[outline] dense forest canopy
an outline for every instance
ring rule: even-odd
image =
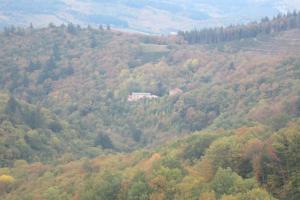
[[[185,31],[179,31],[177,34],[181,36],[191,44],[199,43],[202,44],[207,44],[237,40],[256,37],[261,34],[271,34],[293,29],[300,28],[300,12],[295,11],[292,13],[280,14],[272,19],[270,19],[267,17],[263,18],[260,22],[253,22],[246,25],[233,25],[223,28],[225,27],[212,28],[199,30]]]
[[[259,23],[198,31],[182,32],[177,36],[149,36],[116,31],[109,26],[89,27],[85,28],[72,24],[57,26],[50,24],[47,28],[37,29],[32,25],[27,28],[7,27],[0,35],[0,198],[6,200],[113,200],[117,199],[142,200],[186,199],[205,200],[244,200],[269,199],[298,200],[300,192],[299,165],[300,133],[300,44],[299,13],[295,12],[270,19],[265,18]],[[142,94],[147,96],[132,102],[127,99],[132,94]],[[156,98],[146,98],[152,95]]]

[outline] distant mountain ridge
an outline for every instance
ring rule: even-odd
[[[264,16],[273,16],[281,12],[296,10],[300,8],[297,2],[286,0],[278,0],[274,1],[268,0],[248,0],[244,1],[240,0],[236,1],[228,0],[224,1],[218,0],[214,0],[210,1],[206,0],[201,1],[189,0],[185,1],[181,0],[167,0],[163,1],[155,0],[143,0],[139,1],[125,0],[112,0],[108,2],[101,0],[55,0],[46,2],[41,0],[22,0],[16,1],[0,0],[0,27],[11,25],[26,26],[32,22],[34,26],[45,26],[51,23],[58,24],[71,22],[76,24],[97,26],[100,24],[109,24],[116,28],[118,28],[141,32],[161,34],[181,30],[189,30],[195,28],[199,28],[224,25],[243,23],[258,19]]]

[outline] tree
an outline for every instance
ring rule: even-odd
[[[111,29],[110,25],[108,24],[106,28],[109,32]]]
[[[96,37],[93,33],[90,38],[90,47],[92,48],[96,48],[98,44],[97,43]]]
[[[5,113],[12,116],[14,114],[20,109],[20,105],[19,104],[13,96],[10,96],[10,98],[6,105],[5,109]]]
[[[33,131],[29,131],[24,137],[25,140],[28,145],[33,149],[39,151],[45,150],[45,145],[42,140],[42,138],[39,133],[39,132],[35,131],[37,130],[31,130]]]
[[[300,99],[299,97],[296,103],[296,112],[297,116],[299,116],[300,118]]]
[[[109,136],[105,134],[101,133],[99,133],[96,138],[95,141],[95,145],[97,146],[101,146],[105,149],[113,149],[114,147],[114,146]]]
[[[0,178],[0,183],[8,184],[12,184],[10,183],[14,182],[14,178],[12,176],[6,175],[1,175]]]
[[[204,186],[203,179],[203,178],[199,176],[195,176],[193,173],[193,175],[189,175],[185,176],[181,182],[176,186],[177,189],[175,198],[173,199],[180,200],[184,199],[193,200],[197,200],[201,192],[202,189],[203,191],[203,184]]]
[[[4,34],[7,38],[8,37],[10,36],[10,29],[8,27],[4,27]]]
[[[267,17],[263,18],[260,22],[252,22],[248,24],[244,25],[237,25],[235,26],[231,25],[227,27],[209,28],[204,29],[200,30],[184,31],[179,31],[178,35],[182,37],[191,44],[195,43],[208,44],[222,42],[237,40],[247,38],[252,38],[256,37],[260,34],[271,34],[269,33],[284,31],[289,29],[293,29],[300,26],[300,22],[296,20],[300,17],[300,12],[292,15],[291,14],[279,15],[271,20]]]
[[[212,192],[204,192],[200,194],[199,200],[216,200],[216,196],[214,191],[210,191]]]
[[[166,94],[167,90],[166,88],[160,80],[157,84],[156,94],[159,96],[162,96]]]
[[[42,195],[43,199],[44,200],[71,200],[71,195],[67,194],[67,193],[62,191],[57,187],[49,187],[46,192]]]
[[[46,193],[43,194],[43,199],[46,200],[58,200],[59,198],[59,194],[60,192],[57,187],[51,187],[47,189]]]
[[[11,188],[12,183],[14,182],[14,178],[12,176],[8,175],[1,175],[0,178],[0,196],[3,193],[8,192],[9,192],[9,191]]]
[[[258,188],[251,190],[245,193],[234,196],[237,198],[231,200],[277,200],[269,194],[268,193],[268,192],[262,189]],[[223,199],[224,198],[220,199],[223,200]]]
[[[121,188],[121,179],[118,174],[113,174],[109,172],[105,172],[101,177],[93,178],[88,180],[83,190],[80,194],[80,199],[83,200],[116,200],[119,192]]]
[[[62,125],[58,122],[60,121],[55,120],[53,121],[52,121],[48,124],[48,128],[52,130],[52,131],[57,133],[62,131],[63,129]]]
[[[156,178],[155,177],[154,181],[157,177],[160,182],[159,185],[159,189],[164,191],[165,199],[174,199],[174,197],[176,193],[176,185],[181,181],[183,177],[183,173],[182,170],[175,167],[176,168],[170,168],[162,166],[161,166],[156,169],[155,169],[153,173]],[[157,184],[159,183],[156,183],[155,186],[155,188]]]
[[[58,61],[62,58],[61,57],[60,53],[61,55],[60,50],[58,44],[54,44],[52,51],[52,56],[54,60],[54,61]]]
[[[23,118],[27,125],[28,125],[33,129],[39,128],[44,126],[45,120],[41,112],[40,108],[34,108],[36,109],[28,110],[24,111],[23,114]]]
[[[41,68],[41,63],[39,62],[34,62],[31,60],[30,59],[27,69],[28,72],[32,72]]]
[[[57,61],[56,58],[57,57],[51,56],[47,61],[46,63],[45,70],[49,72],[52,72],[53,69],[57,67],[56,62]]]
[[[77,34],[77,30],[75,26],[71,23],[70,22],[67,26],[67,29],[68,33],[73,34]]]
[[[234,172],[229,168],[225,169],[219,168],[215,175],[210,184],[210,188],[214,191],[215,191],[217,197],[220,198],[222,195],[227,194],[233,194],[241,192],[245,192],[254,188],[258,187],[258,186],[255,181],[256,180],[250,179],[243,180],[239,175]]]
[[[229,167],[234,170],[239,171],[239,167],[242,161],[241,152],[241,144],[239,143],[238,142],[234,136],[223,138],[222,138],[213,142],[209,147],[207,150],[205,157],[209,159],[212,163],[216,170],[219,167],[225,168]]]
[[[210,133],[211,134],[203,134],[199,136],[195,137],[194,136],[192,141],[191,139],[191,144],[187,145],[187,146],[184,150],[183,154],[183,158],[191,161],[196,160],[200,158],[204,155],[205,151],[210,145],[210,144],[218,137],[214,135]]]
[[[300,199],[300,180],[299,176],[300,170],[299,164],[300,156],[300,122],[299,121],[291,123],[287,128],[280,131],[274,136],[273,140],[273,144],[270,144],[267,149],[267,156],[263,157],[261,161],[261,166],[266,166],[264,172],[266,178],[267,176],[267,183],[268,187],[273,193],[275,197],[279,197],[281,199],[286,198],[291,200],[295,200]]]
[[[58,79],[60,77],[56,76],[55,77],[54,69],[57,68],[57,64],[56,59],[54,56],[51,56],[47,61],[44,67],[40,73],[38,78],[37,81],[39,83],[43,83],[46,79],[50,78],[54,80],[54,79]]]
[[[131,126],[131,134],[134,141],[139,142],[140,142],[142,135],[143,134],[141,130],[136,128],[135,126]]]
[[[132,183],[128,191],[127,199],[130,200],[148,200],[151,192],[151,189],[146,180],[145,174],[143,172],[139,172],[133,179]]]
[[[55,26],[52,22],[48,24],[48,27],[51,28],[55,28]]]

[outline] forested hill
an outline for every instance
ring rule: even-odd
[[[63,155],[69,155],[67,159],[77,159],[84,156],[88,156],[91,145],[87,143],[88,139],[86,138],[80,139],[80,135],[78,131],[74,130],[67,121],[60,118],[47,109],[40,106],[32,105],[16,99],[6,92],[1,92],[0,95],[1,99],[0,104],[0,167],[12,166],[16,160],[25,160],[30,163],[35,162],[52,163],[57,161],[54,160],[65,159]],[[99,149],[96,155],[102,155],[103,151]]]
[[[106,148],[121,151],[128,151],[139,147],[157,144],[180,135],[207,128],[231,128],[250,123],[260,122],[278,129],[297,114],[297,107],[299,100],[299,67],[300,39],[298,30],[288,31],[277,34],[223,44],[197,47],[183,44],[175,37],[155,37],[118,32],[111,30],[95,29],[89,28],[85,29],[70,24],[66,26],[52,26],[42,29],[10,29],[9,34],[3,33],[0,37],[1,48],[0,75],[1,89],[8,91],[17,98],[36,105],[40,105],[50,110],[60,117],[65,119],[80,133],[80,137],[88,139],[90,147],[90,155],[98,154],[97,149]],[[128,102],[126,97],[133,92],[149,92],[160,97],[153,100],[145,100],[134,102]],[[175,95],[169,95],[175,89],[182,91]],[[267,109],[272,117],[264,114]],[[270,118],[278,119],[280,123],[275,122]],[[101,140],[108,141],[108,145],[102,143]]]
[[[166,144],[158,149],[145,151],[141,150],[126,154],[120,154],[98,157],[94,159],[83,158],[75,161],[65,161],[61,163],[49,164],[37,163],[29,164],[23,160],[16,161],[13,168],[0,168],[0,181],[1,185],[0,192],[1,199],[8,200],[17,200],[21,199],[32,200],[48,200],[52,199],[67,200],[77,199],[82,200],[138,200],[143,199],[156,200],[175,199],[181,200],[185,199],[196,200],[200,199],[209,200],[274,200],[278,199],[299,200],[299,160],[300,120],[289,123],[286,127],[274,132],[264,125],[245,126],[235,130],[227,131],[220,130],[216,131],[205,131],[194,133],[193,135],[175,142]]]
[[[177,34],[181,36],[191,44],[199,43],[202,44],[207,44],[237,40],[249,38],[254,38],[262,34],[272,34],[288,30],[295,29],[300,29],[300,12],[295,11],[292,13],[284,14],[280,14],[272,19],[271,20],[267,17],[263,18],[260,22],[253,22],[246,25],[237,25],[225,27],[212,28],[200,30],[184,31],[179,31]]]
[[[119,32],[110,28],[83,28],[73,24],[57,26],[50,24],[47,28],[37,29],[32,26],[27,28],[8,28],[0,34],[0,87],[1,91],[0,120],[0,198],[7,200],[16,199],[37,200],[62,199],[104,200],[125,199],[252,199],[282,199],[299,200],[298,158],[299,152],[300,82],[300,29],[292,29],[233,41],[202,45],[190,45],[177,36],[156,37]],[[129,102],[132,92],[152,97]]]

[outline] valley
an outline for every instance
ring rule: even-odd
[[[271,22],[274,27],[285,27],[265,33],[255,33],[255,37],[243,37],[226,41],[199,43],[195,40],[189,40],[182,35],[156,36],[119,31],[113,28],[85,28],[71,23],[40,28],[7,27],[0,34],[0,197],[4,200],[81,200],[149,199],[153,200],[172,199],[237,200],[272,199],[299,200],[300,98],[300,37],[299,20],[287,27],[289,20],[284,16]],[[252,30],[251,26],[247,24],[229,29]],[[300,15],[295,13],[295,20]],[[258,23],[259,28],[265,26]]]

